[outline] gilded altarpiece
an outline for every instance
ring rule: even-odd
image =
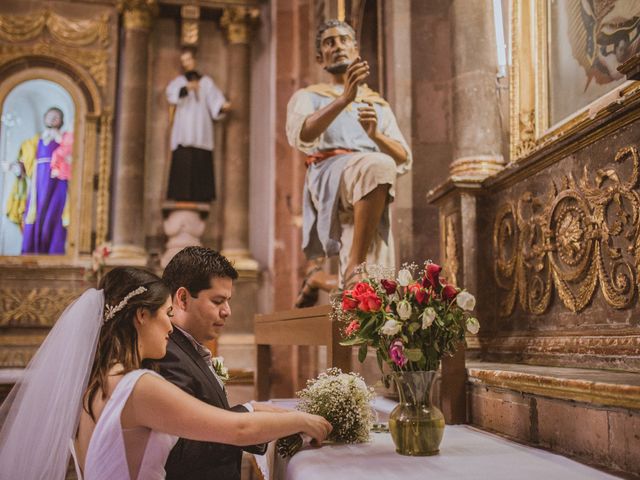
[[[574,15],[573,22],[564,20],[574,30],[580,26],[580,2],[536,2],[522,0],[513,2],[511,49],[513,58],[510,81],[511,125],[511,166],[484,182],[483,194],[478,196],[478,240],[482,251],[490,254],[478,261],[478,297],[496,300],[482,302],[482,330],[469,344],[484,360],[592,368],[605,368],[640,371],[639,287],[640,283],[640,90],[638,84],[612,74],[611,88],[594,100],[583,95],[594,83],[607,84],[594,76],[593,69],[585,69],[585,79],[575,82],[576,95],[586,106],[576,101],[574,113],[560,118],[559,99],[553,97],[558,79],[558,55],[551,51],[559,34],[552,31],[562,20],[555,17],[559,5],[566,9],[564,15]],[[616,2],[594,2],[601,7],[592,11],[596,33],[609,32],[607,18],[617,6]],[[576,55],[576,45],[589,45],[589,37],[582,35],[566,54],[586,62],[584,52]],[[597,54],[614,59],[604,47]],[[598,63],[595,53],[589,62]]]
[[[69,190],[70,218],[65,255],[0,256],[0,367],[22,367],[27,363],[55,320],[72,298],[92,283],[85,279],[85,271],[91,267],[91,251],[106,240],[109,221],[109,196],[112,155],[118,40],[118,12],[115,7],[103,4],[63,1],[26,2],[8,0],[0,6],[0,106],[13,89],[23,82],[38,79],[54,82],[69,92],[75,107],[72,179]]]

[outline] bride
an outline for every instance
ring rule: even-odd
[[[190,396],[154,372],[140,367],[143,358],[158,359],[164,357],[171,330],[172,305],[169,290],[156,275],[141,269],[118,266],[104,277],[99,290],[90,289],[66,309],[38,351],[0,410],[0,479],[64,479],[71,451],[80,477],[86,480],[107,479],[163,479],[165,460],[178,437],[243,446],[266,442],[298,432],[305,433],[320,443],[331,430],[330,424],[321,417],[296,411],[239,413],[213,407]]]

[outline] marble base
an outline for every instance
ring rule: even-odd
[[[165,251],[161,258],[161,265],[164,269],[174,255],[187,246],[202,246],[201,238],[206,227],[205,220],[211,207],[207,204],[188,202],[166,202],[163,206],[166,218],[163,223],[164,231],[168,238],[167,242],[165,246]]]

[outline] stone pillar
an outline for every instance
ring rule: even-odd
[[[258,20],[259,10],[246,7],[230,7],[225,10],[221,21],[229,44],[228,51],[228,78],[227,85],[231,111],[228,118],[226,131],[223,180],[224,186],[224,223],[222,253],[235,262],[235,267],[240,270],[257,272],[258,264],[252,257],[249,248],[249,174],[250,120],[250,91],[251,33]]]
[[[139,265],[146,265],[147,258],[144,242],[144,176],[146,121],[148,44],[152,18],[157,7],[154,0],[126,0],[121,3],[123,18],[123,32],[120,55],[120,72],[116,138],[115,192],[113,218],[113,252],[110,258],[110,263],[121,263]]]
[[[492,0],[453,0],[451,10],[451,36],[453,47],[453,113],[454,129],[453,161],[450,167],[451,180],[478,182],[501,170],[505,164],[502,154],[499,106],[496,90],[497,82],[497,57]]]
[[[439,192],[429,194],[430,201],[438,201],[440,212],[441,251],[445,258],[444,266],[448,273],[455,269],[459,286],[475,294],[479,286],[478,256],[478,204],[476,196],[481,188],[479,184],[485,179],[505,168],[502,152],[502,136],[497,89],[497,59],[492,0],[453,0],[450,15],[451,28],[453,80],[452,84],[453,124],[453,156],[449,171],[450,177],[448,184],[438,188]],[[463,423],[467,422],[465,349],[463,344],[454,356],[443,359],[441,393],[442,409],[448,424]],[[461,245],[461,251],[457,252],[457,245]]]

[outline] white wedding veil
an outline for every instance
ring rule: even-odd
[[[25,370],[22,376],[0,408],[0,479],[17,480],[64,479],[69,461],[69,440],[75,436],[82,402],[82,397],[87,385],[103,320],[104,300],[103,290],[90,289],[69,306],[62,314]]]

